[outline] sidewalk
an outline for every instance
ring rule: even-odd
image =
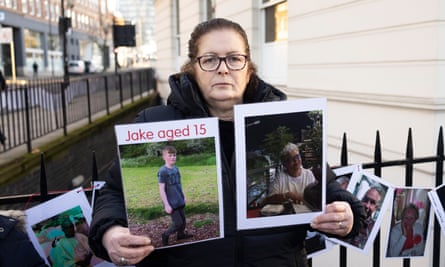
[[[4,176],[9,176],[28,171],[38,165],[40,161],[40,154],[46,151],[41,151],[42,147],[44,150],[61,149],[68,142],[72,141],[68,136],[75,134],[75,131],[83,127],[90,126],[89,125],[88,117],[67,126],[68,137],[64,135],[63,129],[60,129],[32,141],[32,147],[34,148],[32,152],[28,153],[26,144],[18,146],[5,152],[0,152],[0,184],[4,184],[6,180],[10,180]],[[93,115],[92,120],[93,124],[101,118],[108,116],[105,110]],[[110,107],[110,115],[121,109],[120,103]],[[139,100],[143,102],[146,101],[149,97],[148,93],[144,93],[144,97]],[[124,101],[124,106],[132,105],[131,99]],[[137,105],[137,101],[133,103],[133,104]]]
[[[5,166],[9,163],[19,161],[21,161],[20,158],[29,155],[26,144],[18,146],[4,152],[0,152],[0,167]],[[34,140],[32,140],[33,147],[37,147],[30,153],[33,154],[40,154],[40,150],[37,148],[50,143],[58,138],[64,138],[63,129],[59,129],[44,136]],[[72,130],[85,126],[85,124],[81,125],[80,126],[80,121],[78,127],[74,124],[68,127]]]

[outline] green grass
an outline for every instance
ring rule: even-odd
[[[198,221],[193,225],[197,228],[200,228],[204,226],[205,225],[209,225],[213,223],[213,221],[208,219],[200,221]]]
[[[157,218],[165,215],[160,197],[157,176],[158,167],[141,167],[137,168],[131,167],[122,167],[125,200],[128,213],[130,218],[138,221],[142,221]],[[178,166],[181,176],[182,187],[186,196],[187,204],[186,208],[187,214],[199,214],[208,212],[213,213],[218,213],[217,173],[215,165],[206,165],[202,166]]]

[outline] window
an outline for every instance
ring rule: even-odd
[[[213,18],[215,18],[215,0],[206,0],[206,16],[207,20]]]
[[[28,11],[28,5],[27,0],[23,0],[21,1],[22,5],[22,12],[26,14]]]
[[[33,31],[26,29],[24,29],[24,36],[25,48],[32,48],[39,49],[42,47],[41,44],[41,33]]]
[[[286,0],[285,2],[281,2],[276,4],[271,5],[265,8],[265,39],[266,43],[269,42],[274,42],[278,41],[287,40],[288,36],[288,4]]]
[[[40,1],[36,1],[36,15],[37,17],[41,17],[42,15],[41,3]]]
[[[48,1],[49,0],[45,0],[43,4],[44,6],[45,19],[49,20],[50,18],[50,7]]]
[[[33,1],[29,1],[29,13],[27,14],[34,15],[35,15],[35,2]]]
[[[259,72],[264,79],[274,84],[287,84],[288,62],[288,1],[278,0],[263,0],[261,8],[262,12],[262,24],[261,31],[263,34],[261,56],[261,62]]]
[[[181,56],[181,52],[180,33],[180,11],[179,0],[176,0],[174,3],[175,18],[174,29],[175,29],[174,36],[176,40],[176,51],[178,56]]]

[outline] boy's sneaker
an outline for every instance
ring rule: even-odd
[[[168,245],[169,237],[167,234],[166,236],[164,232],[161,236],[162,238],[162,244],[163,246],[167,246]]]
[[[178,234],[177,236],[177,240],[179,240],[191,238],[193,237],[193,235],[186,232],[185,232],[181,234]]]

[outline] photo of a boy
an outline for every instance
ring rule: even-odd
[[[171,216],[171,224],[167,230],[162,235],[162,242],[163,246],[167,246],[169,242],[169,236],[177,232],[177,240],[187,239],[194,236],[185,231],[186,225],[185,209],[186,203],[186,198],[181,185],[181,176],[178,167],[176,167],[176,151],[175,147],[167,145],[169,146],[164,147],[162,151],[162,157],[165,163],[158,171],[158,179],[159,189],[165,212]]]

